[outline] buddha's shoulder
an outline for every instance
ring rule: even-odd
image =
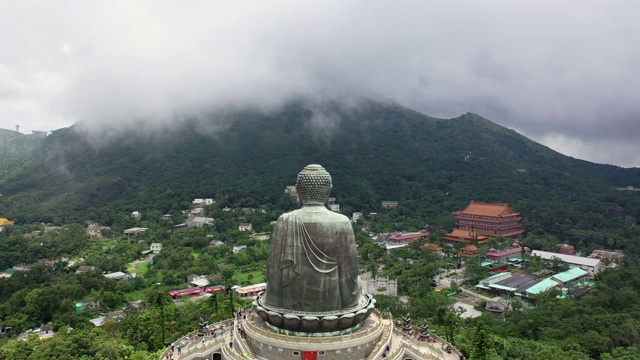
[[[350,221],[348,217],[342,214],[337,213],[332,211],[328,211],[327,216],[327,218],[331,219],[332,221],[339,222],[346,222],[350,223]]]
[[[283,220],[289,220],[299,216],[298,213],[299,210],[295,210],[293,211],[281,214],[278,219],[278,221]]]
[[[289,221],[296,219],[300,219],[304,221],[322,222],[335,223],[350,223],[349,218],[342,214],[327,210],[318,211],[317,209],[310,210],[302,208],[304,209],[299,209],[283,214],[278,218],[278,222],[282,222]]]

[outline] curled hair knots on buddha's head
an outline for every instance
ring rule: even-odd
[[[331,175],[321,166],[316,164],[312,164],[306,166],[298,175],[296,183],[296,189],[298,196],[299,202],[303,203],[310,200],[325,203],[327,202],[332,186],[332,180]]]

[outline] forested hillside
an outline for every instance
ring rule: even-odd
[[[28,161],[29,157],[29,152],[37,146],[44,138],[22,134],[16,131],[0,129],[0,176],[4,177],[10,174],[15,169],[20,167],[24,161]]]
[[[365,102],[353,107],[336,104],[310,105],[300,102],[268,114],[248,110],[214,114],[205,119],[186,120],[172,130],[128,133],[97,146],[74,127],[57,131],[47,137],[20,169],[7,173],[0,182],[3,216],[10,216],[21,222],[41,221],[62,223],[90,216],[106,224],[115,221],[110,210],[126,211],[151,209],[166,212],[176,211],[192,198],[206,196],[241,205],[277,204],[286,185],[292,184],[298,171],[307,163],[320,163],[333,174],[335,187],[333,192],[345,212],[379,210],[380,200],[397,200],[401,204],[397,211],[417,223],[433,221],[463,207],[471,200],[508,203],[523,214],[528,232],[556,234],[578,244],[593,241],[612,242],[613,247],[624,247],[624,234],[610,230],[627,228],[640,217],[640,193],[633,191],[620,191],[615,188],[630,186],[640,187],[640,170],[595,164],[562,155],[477,115],[468,114],[452,119],[435,119],[397,105]]]
[[[199,325],[199,316],[213,323],[230,317],[235,306],[247,306],[231,292],[217,293],[203,301],[182,298],[178,307],[167,292],[186,287],[189,274],[206,274],[214,284],[243,285],[264,281],[269,243],[238,230],[238,223],[250,222],[256,232],[270,232],[278,215],[295,207],[293,197],[283,194],[284,186],[294,184],[297,173],[308,163],[320,163],[333,175],[334,195],[346,215],[353,211],[378,212],[355,226],[361,270],[398,280],[399,294],[409,297],[409,303],[379,295],[377,308],[390,311],[397,320],[409,312],[418,325],[427,320],[433,332],[445,337],[472,359],[638,359],[640,344],[640,229],[637,225],[640,213],[640,170],[584,162],[560,154],[472,113],[453,119],[434,119],[397,105],[368,102],[358,106],[291,104],[277,112],[237,111],[184,121],[172,129],[149,129],[116,137],[87,137],[77,125],[0,155],[0,216],[17,221],[0,232],[0,264],[3,268],[30,263],[29,271],[16,270],[10,278],[0,279],[0,326],[14,331],[0,340],[0,359],[157,359],[165,347]],[[478,319],[459,319],[446,307],[455,301],[445,295],[455,287],[434,292],[433,284],[444,269],[455,269],[459,262],[457,247],[445,249],[445,258],[420,249],[420,242],[389,253],[373,242],[361,226],[375,233],[429,229],[433,243],[442,243],[443,233],[453,225],[452,211],[465,207],[470,201],[507,202],[524,216],[526,234],[518,240],[531,249],[556,250],[559,243],[570,243],[585,255],[595,248],[624,249],[624,264],[599,273],[584,296],[557,298],[555,289],[522,303],[514,301],[511,310],[499,316],[486,312]],[[207,207],[206,214],[216,220],[214,226],[177,230],[174,225],[184,222],[193,198],[215,198],[218,202]],[[49,340],[16,341],[18,333],[49,323],[57,334]],[[471,260],[464,270],[465,281],[459,285],[470,289],[490,271]],[[121,320],[107,320],[102,328],[94,328],[89,321],[103,313],[124,308],[128,316]],[[561,266],[525,256],[528,274]],[[99,237],[88,236],[85,219],[110,227]],[[75,303],[92,299],[100,300],[102,311],[76,310]],[[116,271],[137,274],[125,283],[107,279],[101,274]],[[491,245],[502,249],[514,240],[497,238],[480,247],[484,253]],[[144,236],[125,237],[124,228],[147,227]],[[145,255],[153,242],[160,242],[164,250],[151,259]],[[14,144],[31,139],[7,130]],[[381,200],[398,200],[398,208],[381,208]],[[140,313],[127,302],[141,300],[146,310]],[[96,267],[85,273],[76,273],[82,264]],[[245,244],[247,251],[235,253],[231,248]],[[134,209],[143,213],[139,219],[129,216]],[[485,310],[483,301],[475,309]]]

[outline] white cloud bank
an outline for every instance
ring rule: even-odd
[[[0,128],[50,130],[67,126],[81,120],[92,129],[170,124],[176,116],[197,113],[226,105],[273,107],[294,96],[339,97],[350,95],[387,97],[432,116],[451,117],[473,111],[502,125],[520,130],[523,134],[568,155],[592,161],[640,167],[640,115],[640,23],[636,18],[640,4],[633,1],[429,1],[332,1],[126,2],[71,1],[67,2],[0,2]]]

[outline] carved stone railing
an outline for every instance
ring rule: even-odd
[[[393,327],[393,323],[391,317],[389,316],[385,319],[376,311],[374,312],[381,318],[382,324],[384,328],[383,333],[380,340],[367,358],[367,360],[380,358],[386,350],[386,346],[390,344],[393,331],[392,332]],[[385,320],[389,322],[387,326],[383,325]]]
[[[409,352],[415,355],[412,357],[417,357],[421,359],[429,360],[430,359],[435,360],[444,359],[444,357],[440,355],[431,353],[426,353],[420,349],[407,343],[403,340],[398,346],[396,350],[391,354],[387,358],[391,360],[396,359],[401,359],[407,356]]]
[[[198,337],[198,331],[194,330],[174,342],[174,358],[178,358],[178,354],[177,347],[182,345],[181,353],[179,358],[188,360],[189,359],[197,356],[193,356],[206,353],[215,348],[224,342],[224,336],[221,335],[214,338],[213,336],[208,335],[204,337],[205,341],[203,344],[202,337]],[[219,328],[223,326],[231,331],[233,326],[233,320],[228,319],[209,326]],[[160,360],[168,360],[170,348],[167,348],[160,357]]]
[[[456,348],[451,344],[444,339],[440,337],[434,333],[430,333],[430,337],[434,339],[434,341],[440,344],[444,344],[443,347],[447,346],[451,348],[452,353],[457,355],[458,357],[462,357],[462,353]]]
[[[380,330],[381,322],[364,331],[359,330],[349,334],[327,337],[307,336],[309,337],[297,336],[293,336],[282,334],[278,334],[261,328],[255,325],[253,320],[248,319],[244,321],[245,327],[245,331],[250,331],[276,341],[282,341],[291,343],[308,344],[321,344],[325,343],[327,344],[336,342],[336,338],[338,338],[342,341],[357,340],[365,337]],[[254,314],[254,319],[259,319],[261,318]]]
[[[251,348],[246,342],[240,331],[238,329],[238,324],[242,324],[240,325],[243,326],[243,329],[246,329],[246,325],[247,321],[242,319],[240,314],[234,322],[234,327],[233,332],[235,341],[234,342],[235,345],[237,342],[237,349],[240,354],[247,354],[247,357],[251,358],[255,358],[255,354]]]
[[[247,360],[242,355],[237,352],[236,353],[236,349],[232,349],[226,341],[222,346],[222,352],[224,356],[224,359],[243,360]],[[234,348],[235,348],[235,344],[236,342],[234,340]]]
[[[437,359],[446,359],[445,350],[447,347],[451,349],[451,353],[456,355],[459,359],[462,353],[452,345],[440,337],[433,333],[429,335],[432,340],[428,341],[424,341],[418,340],[414,337],[408,336],[402,331],[394,327],[394,333],[401,341],[400,345],[393,353],[388,356],[389,359],[393,359],[398,356],[403,349],[409,350],[422,356],[428,356]]]

